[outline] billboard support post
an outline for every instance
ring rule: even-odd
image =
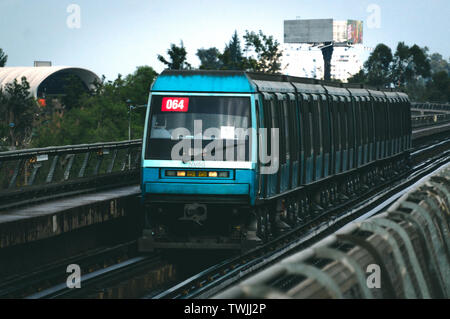
[[[334,46],[332,42],[326,42],[324,47],[321,50],[323,56],[324,62],[324,80],[326,81],[330,81],[331,79],[331,61],[334,49]]]
[[[319,47],[322,53],[324,62],[324,80],[331,81],[331,63],[334,47],[350,47],[354,45],[363,43],[363,21],[354,20],[336,21],[332,19],[303,19],[299,20],[284,20],[284,43],[302,43],[309,44],[316,47]]]

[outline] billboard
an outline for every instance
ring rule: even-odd
[[[347,23],[347,42],[351,44],[362,44],[363,42],[363,23],[362,21],[354,20],[348,20]]]
[[[361,44],[363,41],[363,22],[358,20],[335,21],[332,19],[309,19],[305,20],[284,20],[284,43],[309,43],[309,44],[329,42],[351,44]]]
[[[315,19],[311,20],[284,20],[284,43],[316,43],[329,42],[333,41],[333,19]]]

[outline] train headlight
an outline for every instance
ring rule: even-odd
[[[165,175],[170,177],[174,177],[178,174],[177,173],[176,171],[171,171],[169,170],[165,172]]]
[[[229,172],[225,171],[222,171],[218,173],[218,177],[223,178],[228,178],[229,176]]]
[[[170,170],[166,170],[165,172],[165,176],[170,177],[200,177],[223,178],[227,178],[230,176],[228,171],[189,171],[182,171]]]

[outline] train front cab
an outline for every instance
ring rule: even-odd
[[[245,159],[239,159],[237,152],[233,152],[235,157],[232,161],[228,157],[228,147],[224,154],[227,160],[205,160],[201,151],[201,160],[189,151],[189,160],[173,159],[171,152],[175,143],[182,139],[191,139],[191,146],[197,142],[195,124],[182,122],[181,116],[185,115],[193,119],[202,118],[204,124],[202,137],[200,141],[203,150],[210,139],[204,140],[207,124],[219,122],[220,134],[229,135],[227,128],[232,126],[238,128],[239,114],[232,119],[226,116],[219,119],[211,117],[224,111],[234,109],[241,105],[246,107],[246,128],[256,128],[255,108],[258,97],[255,89],[243,72],[202,73],[165,71],[154,84],[150,95],[143,144],[141,181],[142,203],[145,207],[145,240],[141,240],[141,249],[146,250],[165,247],[166,235],[177,236],[173,238],[211,234],[223,235],[227,233],[231,221],[232,229],[239,237],[241,228],[233,227],[241,225],[250,207],[255,204],[257,181],[257,144],[246,138],[246,146]],[[171,98],[189,100],[189,108],[184,112],[170,112],[164,109],[164,101]],[[188,128],[191,136],[182,133],[178,139],[173,140],[170,135],[176,128]],[[224,146],[235,138],[219,137],[224,140]],[[195,88],[198,92],[190,92],[189,88]],[[169,245],[184,245],[177,242]],[[215,228],[220,228],[221,232],[215,232]],[[224,115],[235,114],[227,111]],[[232,99],[239,99],[238,104]],[[206,109],[202,102],[207,102]],[[211,135],[211,140],[217,139]],[[155,129],[153,133],[151,127]]]

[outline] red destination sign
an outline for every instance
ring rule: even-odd
[[[162,106],[161,111],[164,112],[188,112],[189,98],[169,97],[164,97],[162,101]]]

